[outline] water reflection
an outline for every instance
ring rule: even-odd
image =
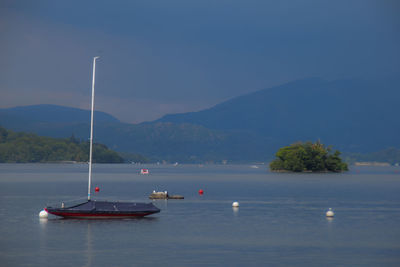
[[[48,219],[46,218],[39,218],[39,223],[41,227],[42,228],[46,227],[47,222],[48,224]]]
[[[329,223],[333,222],[334,218],[332,217],[326,217],[326,219]]]
[[[239,207],[232,207],[233,213],[234,216],[238,216],[239,214]]]
[[[148,229],[154,227],[153,223],[158,221],[159,217],[141,217],[139,218],[115,219],[92,219],[88,220],[55,218],[43,219],[39,219],[40,239],[39,244],[40,263],[53,262],[55,267],[57,265],[86,266],[98,266],[99,260],[118,260],[109,255],[104,259],[104,254],[98,252],[116,248],[113,246],[119,242],[132,245],[132,237],[138,236],[132,234],[138,226],[142,229]],[[121,251],[127,247],[120,247]],[[68,258],[63,255],[70,255]],[[99,266],[106,266],[103,263]]]
[[[92,240],[91,227],[91,223],[88,223],[87,226],[86,244],[87,246],[86,254],[87,258],[87,262],[85,266],[92,266],[93,251],[92,250]]]
[[[45,266],[46,260],[46,252],[48,247],[47,236],[46,228],[48,223],[48,219],[46,218],[39,218],[40,232],[39,238],[40,236],[39,245],[39,255],[38,259],[41,266]]]

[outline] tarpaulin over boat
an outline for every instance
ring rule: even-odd
[[[49,206],[45,209],[51,214],[66,217],[86,217],[91,216],[102,217],[109,216],[116,217],[143,216],[159,212],[161,211],[151,203],[122,202],[108,201],[95,201],[91,200],[80,204],[68,207],[54,208]]]
[[[88,202],[84,203],[70,207],[67,209],[74,210],[84,210],[89,211],[93,210],[100,211],[134,211],[146,209],[151,209],[155,208],[158,209],[151,203],[146,203],[126,202],[104,201],[86,201]]]

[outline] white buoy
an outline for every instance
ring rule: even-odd
[[[239,207],[239,202],[233,202],[232,205],[232,207]]]
[[[326,212],[326,216],[329,217],[334,217],[334,211],[333,213],[332,208],[328,208],[330,209]]]
[[[44,210],[42,210],[41,212],[40,210],[39,217],[42,218],[48,218],[48,212]]]

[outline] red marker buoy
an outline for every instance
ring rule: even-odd
[[[203,195],[204,191],[201,189],[198,191],[199,195]]]
[[[99,192],[100,188],[99,190],[99,187],[95,187],[95,192]]]

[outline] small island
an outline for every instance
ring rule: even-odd
[[[272,171],[306,172],[337,172],[348,171],[348,167],[347,163],[343,162],[340,157],[341,152],[338,151],[332,152],[331,147],[326,147],[318,141],[314,143],[310,142],[300,142],[280,148],[276,154],[276,159],[271,162],[269,166]]]

